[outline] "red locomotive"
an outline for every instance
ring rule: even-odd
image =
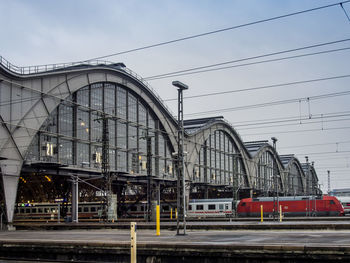
[[[259,217],[261,214],[261,205],[262,207],[264,216],[272,216],[274,211],[279,212],[280,208],[284,216],[344,216],[344,209],[342,205],[336,197],[332,196],[296,196],[294,197],[279,197],[277,202],[277,198],[269,197],[252,198],[242,199],[237,206],[237,210],[238,216],[243,217]]]

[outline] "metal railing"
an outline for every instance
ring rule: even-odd
[[[12,72],[22,75],[36,74],[69,68],[76,66],[81,66],[85,65],[92,66],[99,66],[97,65],[106,66],[112,66],[116,63],[110,61],[100,60],[91,60],[75,62],[64,63],[52,64],[41,65],[29,66],[21,67],[14,65],[4,58],[5,57],[0,56],[0,63],[3,67]],[[124,71],[131,76],[139,81],[145,86],[154,94],[156,98],[163,106],[168,111],[170,115],[174,118],[174,114],[161,98],[159,94],[151,87],[151,85],[140,76],[127,67],[120,67],[119,69]]]

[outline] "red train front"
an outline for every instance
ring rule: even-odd
[[[284,216],[340,216],[344,215],[344,209],[342,205],[336,197],[332,196],[297,196],[293,197],[281,197],[277,198],[269,197],[252,198],[242,199],[239,203],[237,208],[238,216],[243,217],[259,217],[261,214],[261,205],[263,212],[264,216],[272,216],[274,211],[278,211],[281,209]]]

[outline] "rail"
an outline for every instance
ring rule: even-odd
[[[52,71],[56,70],[60,70],[72,67],[81,65],[96,66],[100,65],[103,66],[111,66],[115,64],[114,62],[102,60],[91,60],[75,62],[63,63],[53,64],[39,65],[20,67],[13,64],[8,61],[4,57],[0,56],[0,64],[8,70],[15,73],[23,75],[35,74]],[[152,92],[162,105],[163,105],[174,119],[174,114],[168,106],[163,101],[160,96],[151,86],[146,80],[130,69],[126,67],[122,67],[121,70],[125,71],[125,72],[138,80],[148,88]]]

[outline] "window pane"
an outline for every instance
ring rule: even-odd
[[[105,84],[104,89],[104,111],[112,115],[116,115],[115,108],[115,85],[111,84]]]
[[[118,151],[117,154],[117,171],[121,171],[126,172],[126,152],[120,151]]]
[[[126,124],[121,122],[117,122],[117,146],[120,148],[126,149],[127,134],[126,131]]]
[[[60,134],[72,137],[73,135],[73,108],[67,105],[61,104],[59,107],[59,132]]]
[[[95,84],[91,85],[91,108],[99,110],[103,110],[102,109],[103,104],[102,106],[103,92],[102,85],[100,82],[99,84]]]
[[[90,165],[89,158],[90,154],[89,153],[89,145],[87,144],[81,143],[77,143],[77,165],[85,166],[89,166]]]
[[[91,141],[98,142],[102,142],[102,121],[101,117],[94,113],[91,116]]]
[[[89,86],[85,87],[77,91],[77,104],[80,105],[84,106],[85,107],[89,107],[89,87],[87,87]]]
[[[124,88],[118,87],[117,88],[117,116],[125,120],[126,120],[126,90]]]
[[[89,131],[90,123],[89,112],[78,109],[77,112],[77,127],[76,125],[77,133],[77,138],[80,139],[85,140],[89,140]]]
[[[71,141],[60,139],[59,150],[59,152],[60,162],[64,164],[69,164],[67,165],[73,164],[73,145],[72,141]]]
[[[129,93],[128,96],[128,115],[129,121],[136,123],[137,121],[137,100],[134,96]]]

